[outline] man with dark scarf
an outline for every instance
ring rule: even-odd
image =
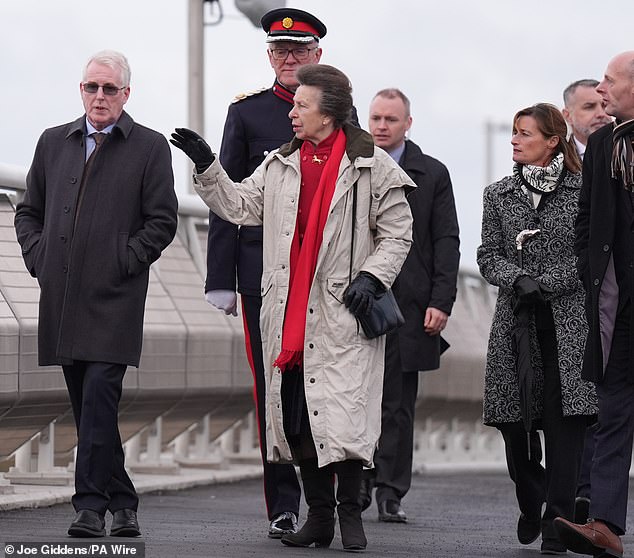
[[[555,524],[562,542],[572,551],[583,554],[623,556],[623,548],[620,537],[625,533],[629,477],[634,429],[634,313],[631,308],[634,295],[634,158],[634,51],[620,53],[609,62],[603,81],[597,87],[607,113],[615,117],[616,122],[605,126],[590,136],[584,160],[583,184],[576,227],[575,249],[578,259],[578,270],[587,292],[586,305],[589,327],[583,373],[584,378],[595,382],[599,403],[598,427],[591,476],[590,519],[584,526],[557,517]]]

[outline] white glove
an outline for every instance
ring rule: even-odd
[[[205,292],[205,298],[208,303],[218,309],[223,311],[227,315],[237,316],[237,295],[235,291],[219,289],[220,290],[213,290]]]

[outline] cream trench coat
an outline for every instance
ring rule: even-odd
[[[324,232],[308,303],[304,353],[304,385],[311,430],[320,467],[348,459],[358,459],[370,465],[380,435],[385,336],[368,340],[343,302],[344,292],[349,283],[351,243],[353,183],[358,182],[357,212],[352,273],[353,278],[362,270],[372,274],[388,287],[392,285],[407,255],[411,242],[412,218],[403,186],[415,187],[414,183],[384,151],[374,147],[371,136],[360,129],[346,126],[347,143]],[[217,159],[205,172],[194,176],[194,188],[214,213],[238,225],[263,225],[263,260],[261,326],[267,392],[266,405],[268,461],[291,462],[293,457],[283,429],[281,394],[281,372],[271,365],[281,350],[282,331],[289,288],[289,263],[291,244],[295,229],[301,180],[299,151],[302,141],[295,139],[269,155],[252,176],[236,184],[229,179]]]

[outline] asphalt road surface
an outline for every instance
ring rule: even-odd
[[[511,482],[504,474],[463,474],[414,476],[412,489],[402,503],[410,521],[407,525],[378,523],[375,503],[364,514],[364,523],[369,547],[363,555],[367,557],[411,557],[526,558],[539,556],[540,540],[528,546],[519,545],[515,533],[518,512]],[[139,516],[143,536],[139,539],[126,539],[111,537],[91,540],[102,543],[145,542],[145,558],[235,557],[314,558],[343,555],[338,529],[330,549],[301,549],[286,547],[277,540],[268,539],[266,535],[267,526],[260,480],[252,480],[178,491],[160,492],[142,495]],[[66,536],[66,531],[75,514],[69,503],[50,507],[0,512],[0,542],[15,541],[42,541],[61,544],[76,541]],[[627,554],[634,555],[634,536],[627,534],[623,540]],[[300,524],[305,518],[305,507],[302,501]]]

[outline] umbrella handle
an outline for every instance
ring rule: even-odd
[[[530,432],[527,432],[527,440],[528,458],[529,463],[531,459],[531,441]]]

